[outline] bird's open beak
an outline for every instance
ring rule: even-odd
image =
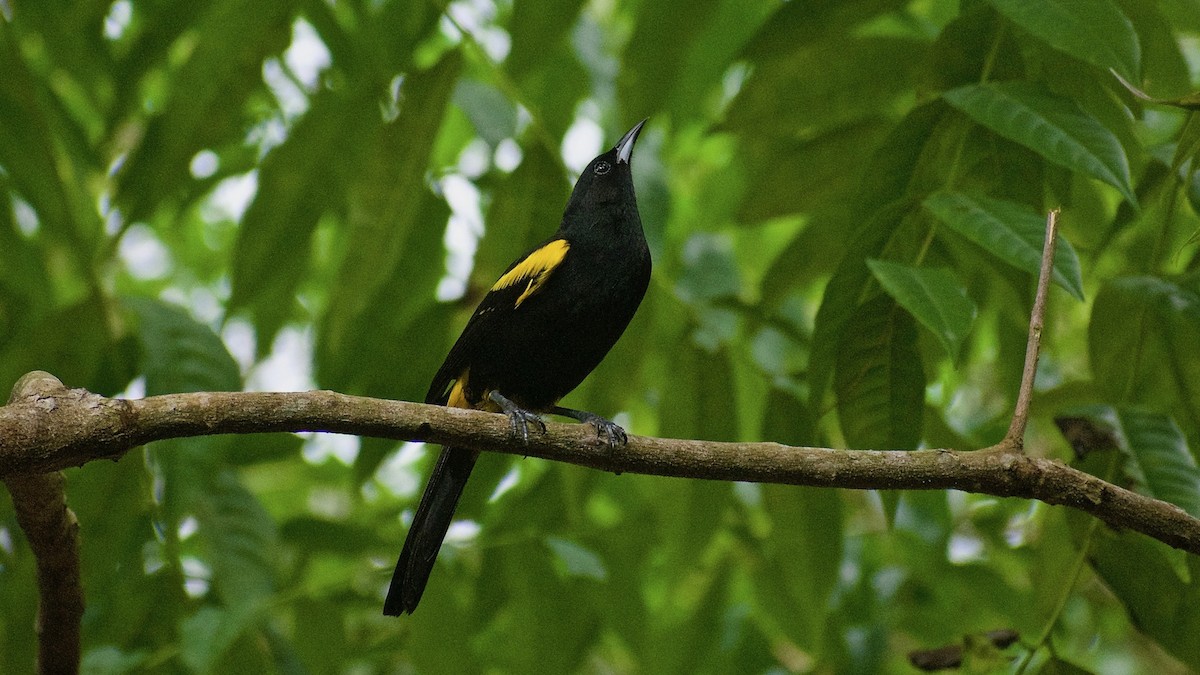
[[[616,145],[617,155],[617,164],[623,163],[629,165],[634,145],[640,132],[648,118],[641,121],[626,133]]]

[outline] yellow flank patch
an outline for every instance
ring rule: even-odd
[[[449,394],[446,405],[449,407],[468,408],[472,407],[468,401],[465,394],[465,388],[469,374],[469,369],[466,369],[456,380]]]
[[[496,291],[526,282],[526,288],[516,300],[514,307],[518,306],[527,298],[533,294],[544,284],[551,274],[564,259],[569,248],[567,240],[556,239],[530,253],[527,257],[506,273],[490,289]]]

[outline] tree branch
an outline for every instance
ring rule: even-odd
[[[1053,460],[1026,456],[1000,445],[981,452],[947,450],[897,451],[841,450],[762,443],[733,443],[631,436],[627,446],[610,451],[588,425],[548,424],[546,434],[534,434],[526,446],[511,437],[506,417],[492,413],[346,395],[333,392],[263,393],[242,392],[172,394],[137,400],[110,399],[79,389],[68,389],[46,375],[40,389],[0,410],[0,476],[52,471],[98,459],[119,457],[132,448],[154,440],[211,434],[316,431],[418,441],[551,459],[618,473],[626,472],[678,477],[862,489],[952,489],[998,496],[1027,498],[1083,510],[1114,527],[1131,529],[1200,556],[1200,522],[1174,505],[1131,492]]]
[[[81,652],[81,620],[84,608],[84,596],[80,578],[79,525],[75,515],[66,505],[64,476],[59,472],[25,474],[4,472],[3,478],[12,498],[18,522],[28,539],[35,558],[39,591],[39,607],[37,625],[39,647],[37,667],[39,673],[75,673],[79,671]],[[58,380],[44,373],[34,372],[22,377],[14,387],[9,400],[10,404],[26,400],[39,392],[63,387]]]

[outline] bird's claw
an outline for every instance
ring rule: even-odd
[[[543,420],[535,413],[524,409],[500,393],[494,390],[488,393],[488,398],[508,417],[512,435],[521,439],[524,444],[528,446],[529,438],[529,423],[539,426],[542,433],[546,433],[546,426]]]
[[[537,414],[520,408],[516,408],[504,412],[509,420],[512,433],[515,437],[519,437],[524,444],[528,445],[529,441],[529,427],[530,423],[538,426],[543,434],[546,432],[546,424]]]
[[[628,436],[626,432],[622,427],[611,421],[595,415],[591,415],[586,421],[596,429],[597,436],[603,439],[610,449],[616,449],[625,445],[628,441]]]
[[[628,443],[628,435],[622,427],[607,419],[590,412],[556,406],[551,410],[555,414],[562,415],[593,426],[597,432],[597,436],[604,441],[610,450],[614,450]]]
[[[596,433],[607,445],[609,450],[615,450],[629,442],[629,436],[617,423],[590,412],[582,412],[580,421],[594,426]]]

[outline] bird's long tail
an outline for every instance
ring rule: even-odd
[[[393,616],[413,612],[419,602],[462,493],[478,457],[478,452],[461,448],[445,448],[441,453],[418,507],[394,572],[384,605],[383,614]]]

